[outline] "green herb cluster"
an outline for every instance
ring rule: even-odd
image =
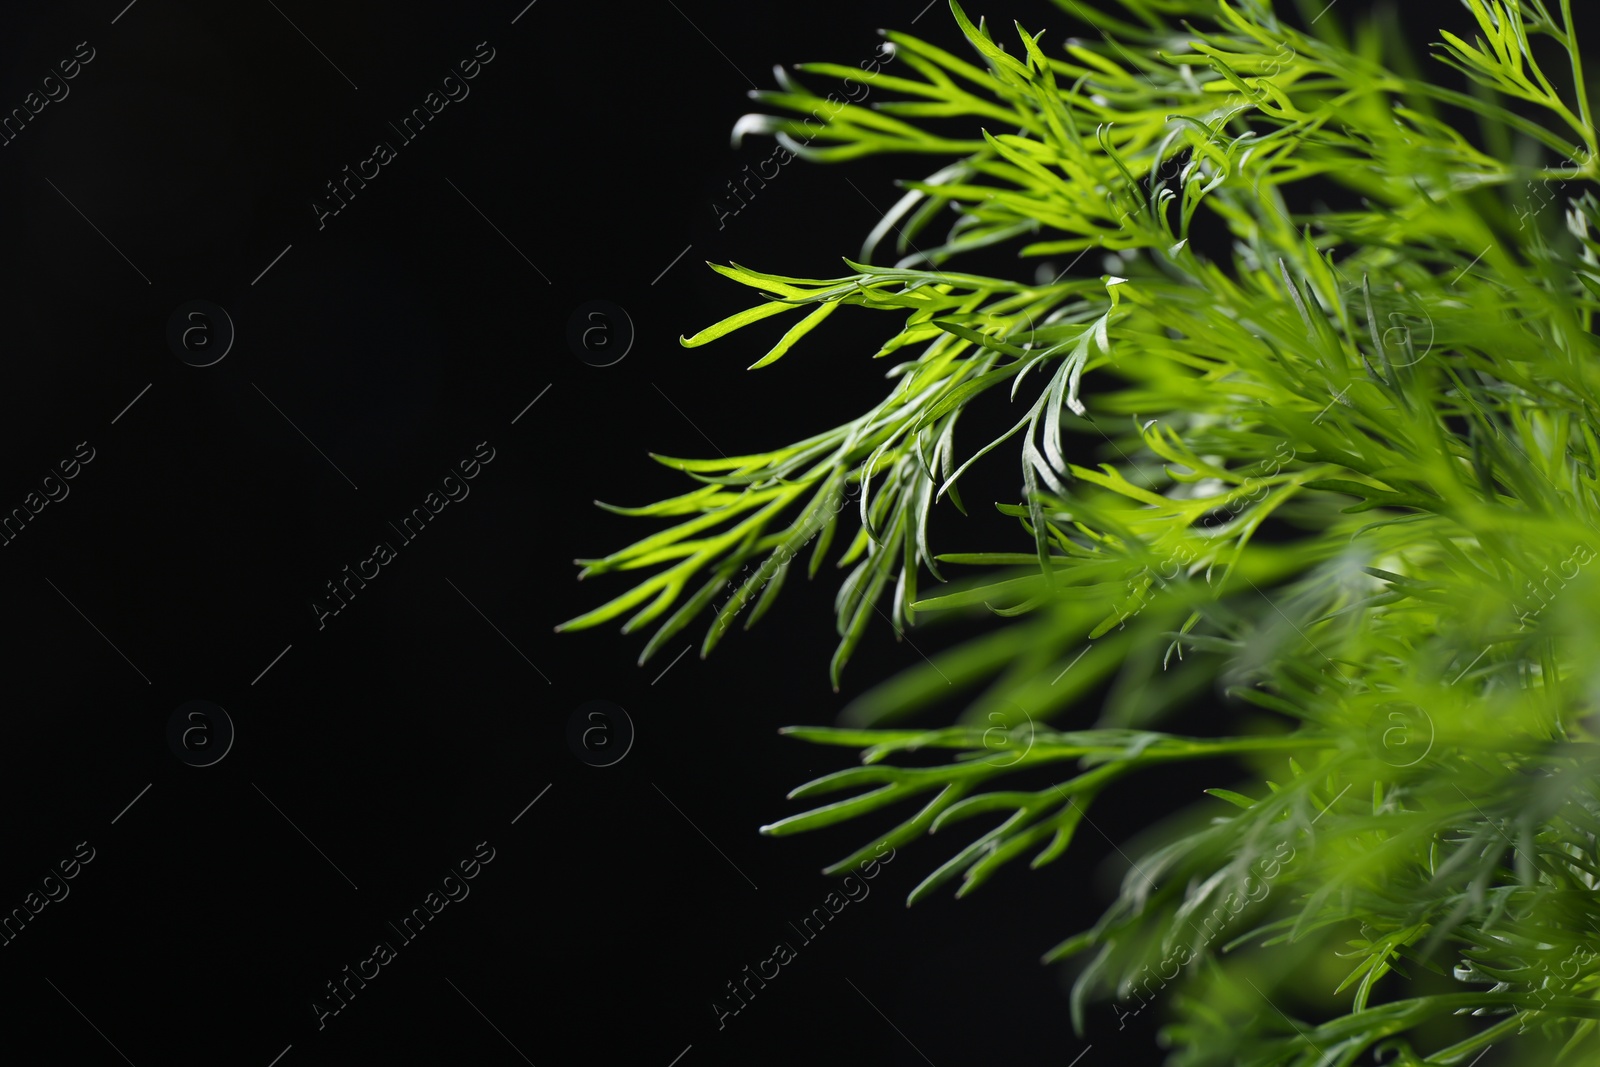
[[[1044,954],[1080,962],[1071,1008],[1080,1030],[1093,1000],[1164,997],[1171,1065],[1463,1064],[1493,1043],[1518,1042],[1517,1063],[1565,1050],[1568,1062],[1592,1062],[1600,1003],[1600,755],[1591,718],[1600,695],[1600,602],[1588,563],[1600,550],[1600,348],[1591,329],[1600,301],[1600,157],[1569,0],[1469,0],[1429,57],[1415,55],[1393,19],[1374,16],[1348,29],[1319,1],[1290,21],[1264,0],[1122,0],[1116,13],[1058,0],[1066,17],[1097,40],[994,33],[951,0],[970,58],[893,31],[897,75],[879,74],[872,106],[843,105],[820,133],[807,124],[824,97],[799,79],[846,79],[854,67],[804,64],[742,122],[812,161],[895,152],[936,157],[838,277],[812,280],[717,265],[761,302],[684,340],[697,347],[772,316],[794,323],[754,367],[772,364],[844,305],[885,313],[889,390],[859,418],[773,452],[712,460],[660,459],[699,483],[681,497],[618,512],[676,522],[583,568],[583,575],[647,571],[636,587],[564,626],[655,626],[642,659],[695,620],[710,617],[703,655],[741,614],[747,627],[768,610],[802,549],[811,575],[831,556],[846,573],[838,594],[834,685],[869,625],[903,631],[945,613],[990,612],[991,629],[871,688],[848,705],[845,727],[787,730],[807,742],[859,749],[860,763],[801,786],[791,795],[819,805],[763,829],[779,835],[831,827],[904,802],[906,821],[838,862],[834,872],[972,819],[982,828],[914,888],[911,902],[958,881],[963,896],[1024,855],[1035,868],[1059,858],[1113,784],[1173,761],[1214,760],[1219,774],[1252,776],[1131,842],[1122,892],[1095,924]],[[928,517],[978,458],[1004,446],[1019,455],[1024,492],[994,504],[1021,525],[1007,551],[948,554],[928,544]],[[1070,262],[1048,282],[950,272],[951,259],[996,243]],[[949,729],[896,728],[957,687],[971,700]],[[1228,719],[1172,734],[1158,728],[1220,690]],[[1015,422],[994,440],[966,441],[956,423],[979,406]],[[1202,255],[1190,233],[1226,233],[1227,255]]]

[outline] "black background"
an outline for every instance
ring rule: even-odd
[[[731,456],[787,443],[857,414],[883,391],[879,321],[839,316],[778,365],[745,373],[774,330],[685,350],[676,340],[755,299],[705,267],[707,259],[800,276],[834,276],[898,195],[890,183],[937,167],[925,158],[870,159],[836,168],[793,163],[721,225],[713,201],[774,147],[765,137],[731,148],[729,131],[778,63],[870,60],[887,25],[961,49],[948,8],[919,2],[762,5],[676,2],[234,3],[114,0],[8,8],[0,18],[0,111],[9,111],[86,40],[95,57],[0,153],[6,357],[0,371],[0,511],[10,511],[84,441],[95,457],[0,553],[6,617],[5,743],[0,753],[0,913],[85,841],[95,858],[0,954],[7,1063],[51,1053],[79,1064],[568,1063],[1050,1063],[1159,1062],[1147,1017],[1123,1033],[1102,1007],[1082,1040],[1070,1033],[1062,972],[1036,962],[1055,941],[1091,923],[1127,864],[1111,843],[1214,780],[1174,777],[1109,796],[1067,858],[1044,871],[1008,870],[968,901],[940,897],[907,911],[904,894],[965,839],[908,847],[744,1010],[720,1027],[712,1003],[836,886],[819,872],[883,826],[772,840],[755,828],[798,810],[785,791],[851,758],[776,736],[780,725],[831,722],[849,697],[959,635],[934,633],[912,649],[874,628],[835,695],[827,682],[833,582],[791,583],[772,615],[699,660],[699,626],[640,668],[641,635],[555,634],[552,627],[628,587],[620,577],[576,584],[573,558],[604,555],[656,526],[599,512],[592,500],[641,504],[691,487],[645,455]],[[221,763],[187,767],[167,745],[168,716],[194,698],[224,706],[238,733]],[[625,307],[636,334],[626,358],[608,368],[584,364],[565,340],[573,309],[597,298]],[[591,699],[622,705],[638,733],[624,760],[588,767],[567,745],[568,718]],[[224,360],[187,366],[165,340],[173,310],[198,298],[224,307],[238,334]],[[496,857],[411,945],[388,930],[482,841]],[[389,130],[482,41],[495,57],[411,144]],[[495,457],[411,544],[389,530],[483,441]],[[320,628],[311,602],[382,540],[399,556]],[[399,955],[320,1029],[312,1001],[386,939]],[[398,155],[321,229],[311,204],[382,140]],[[1061,35],[1085,31],[1050,5],[1021,1],[969,10]],[[950,551],[1017,534],[981,516],[950,526]]]

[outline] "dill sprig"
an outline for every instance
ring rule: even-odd
[[[970,59],[891,31],[899,75],[878,74],[872,106],[832,103],[799,79],[845,79],[854,67],[802,64],[738,128],[771,135],[797,156],[829,163],[885,152],[937,157],[834,279],[796,278],[716,265],[762,301],[683,340],[701,346],[771,316],[793,325],[752,367],[779,360],[844,304],[890,314],[887,392],[859,418],[775,451],[709,461],[656,457],[701,484],[679,497],[620,513],[678,521],[609,556],[580,561],[584,574],[648,570],[641,583],[563,627],[655,627],[640,661],[696,619],[710,617],[703,656],[742,614],[747,627],[770,608],[797,554],[815,576],[843,525],[833,684],[876,617],[899,633],[940,615],[989,612],[993,628],[873,687],[848,704],[843,727],[787,730],[805,741],[860,750],[860,764],[798,787],[794,799],[847,795],[762,828],[773,835],[816,830],[910,801],[907,819],[830,869],[850,871],[883,839],[899,847],[972,818],[989,825],[917,885],[911,903],[959,879],[962,896],[1024,854],[1035,868],[1061,857],[1102,792],[1168,761],[1207,759],[1255,775],[1158,825],[1103,917],[1044,956],[1081,959],[1071,1007],[1081,1030],[1089,1002],[1176,984],[1166,1034],[1173,1064],[1350,1064],[1375,1051],[1404,1064],[1464,1063],[1489,1044],[1540,1032],[1546,1049],[1587,1047],[1600,1014],[1600,796],[1591,716],[1600,687],[1600,606],[1587,565],[1600,551],[1600,356],[1591,328],[1600,300],[1600,157],[1569,0],[1468,0],[1425,71],[1394,22],[1373,17],[1346,31],[1334,11],[1297,30],[1262,0],[1121,0],[1117,14],[1062,0],[1064,13],[1099,37],[1053,47],[1020,26],[1007,44],[951,1]],[[1019,542],[992,552],[942,554],[929,545],[928,516],[944,497],[965,512],[960,485],[972,462],[1004,445],[1018,454],[1024,493],[994,505],[1020,522]],[[1110,273],[1029,281],[946,271],[961,253],[998,244],[1032,257],[1108,255]],[[1227,693],[1228,736],[1186,736],[1159,730],[1209,686]],[[972,694],[955,727],[896,729],[954,686]],[[1013,424],[993,440],[957,443],[957,420],[981,406]],[[1227,254],[1204,254],[1191,235],[1225,231]],[[947,752],[945,763],[896,760],[920,748]],[[1336,210],[1312,210],[1329,187],[1347,192]]]

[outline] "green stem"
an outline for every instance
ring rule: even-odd
[[[1587,95],[1579,45],[1572,18],[1571,0],[1561,0],[1561,5],[1576,93],[1582,121],[1582,132],[1591,156],[1584,167],[1592,176],[1594,172],[1595,157],[1600,154],[1600,145],[1597,145],[1589,102]]]

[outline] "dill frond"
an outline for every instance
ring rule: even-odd
[[[911,891],[911,903],[956,882],[963,896],[1024,854],[1036,868],[1059,858],[1104,791],[1170,761],[1216,760],[1219,774],[1255,773],[1158,827],[1101,919],[1044,954],[1080,960],[1071,1009],[1081,1030],[1088,1004],[1171,983],[1170,1064],[1346,1065],[1379,1051],[1406,1065],[1464,1063],[1492,1042],[1524,1041],[1518,1063],[1565,1048],[1593,1057],[1600,1009],[1600,754],[1592,719],[1600,689],[1600,603],[1590,562],[1600,553],[1600,355],[1591,326],[1600,302],[1600,162],[1570,0],[1464,0],[1462,16],[1421,63],[1393,23],[1371,18],[1346,31],[1335,11],[1298,30],[1263,0],[1120,0],[1117,13],[1059,0],[1064,17],[1098,35],[1046,50],[1043,33],[996,34],[950,2],[970,58],[893,31],[897,74],[879,74],[873,104],[838,106],[820,132],[811,116],[827,98],[799,79],[844,79],[854,67],[804,64],[738,125],[822,163],[886,152],[935,159],[836,278],[800,278],[715,266],[762,301],[683,340],[701,346],[771,316],[793,325],[753,366],[783,358],[843,305],[887,314],[888,390],[859,418],[771,452],[713,460],[658,458],[701,484],[680,497],[620,512],[677,523],[584,566],[583,575],[649,570],[639,585],[563,626],[656,627],[640,659],[707,615],[706,654],[742,614],[747,627],[770,608],[794,559],[841,566],[833,685],[875,618],[899,632],[942,615],[988,611],[993,627],[853,699],[841,727],[791,728],[796,739],[859,750],[860,764],[798,787],[791,797],[827,801],[762,829],[778,835],[821,829],[908,802],[907,819],[832,868],[850,871],[883,839],[898,848],[972,818],[988,826]],[[1017,454],[1024,493],[992,503],[1020,524],[1016,542],[986,553],[938,553],[928,542],[928,514],[943,498],[964,511],[960,485],[972,462],[1001,447]],[[1001,278],[944,269],[966,251],[1014,245],[1023,257],[1114,256],[1115,273]],[[1230,696],[1220,737],[1162,731],[1207,686]],[[957,726],[897,729],[955,683],[973,694]],[[994,440],[957,441],[957,420],[977,408],[1011,411]],[[945,763],[896,762],[919,748],[948,753]],[[1314,211],[1318,189],[1343,190],[1337,210]],[[1224,252],[1203,253],[1196,235],[1221,232]],[[1292,1002],[1267,995],[1298,975]]]

